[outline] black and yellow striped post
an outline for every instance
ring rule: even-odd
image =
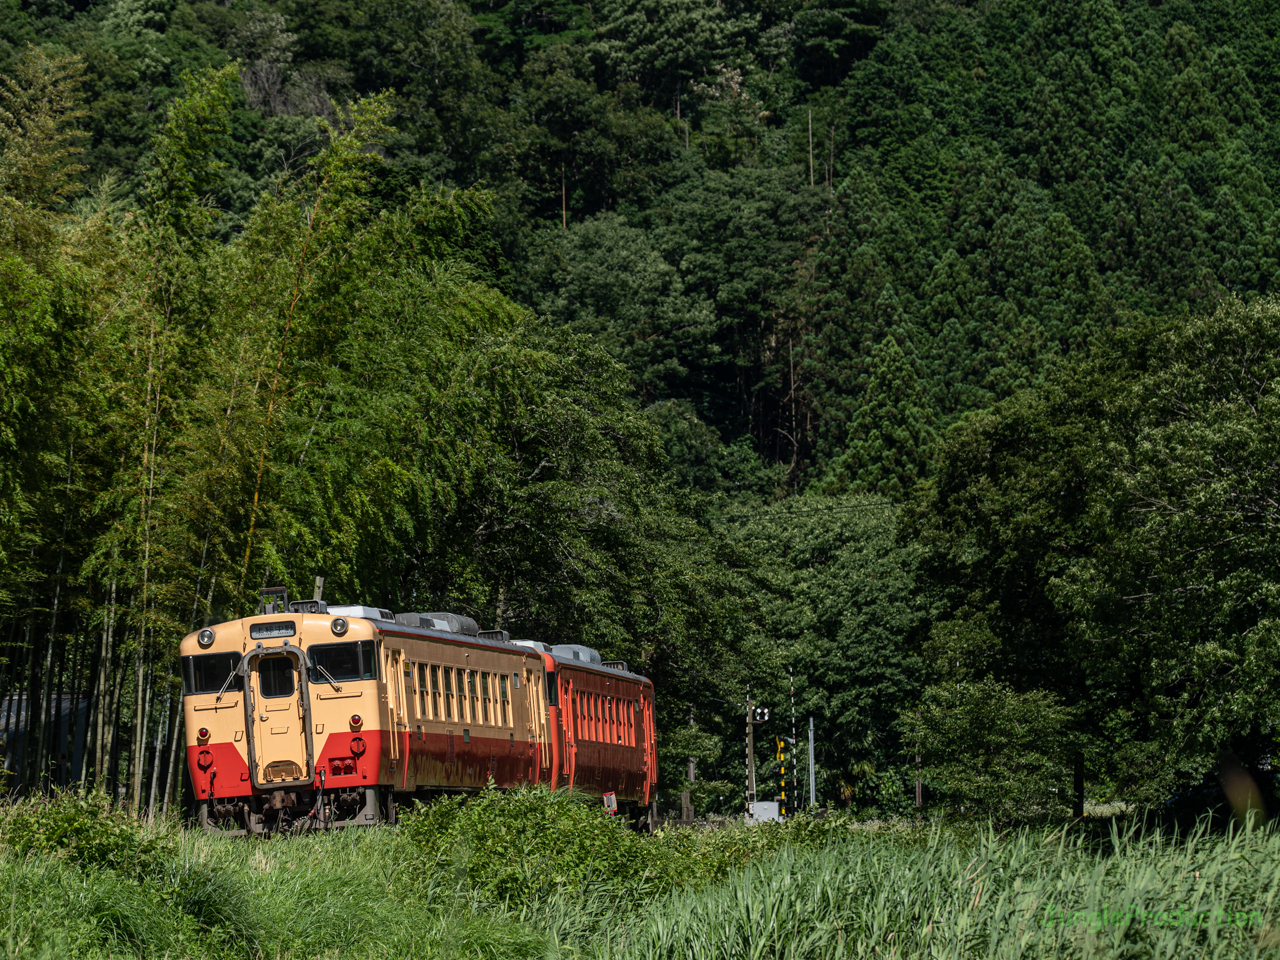
[[[781,787],[781,795],[779,809],[779,815],[784,818],[787,816],[787,796],[786,745],[785,738],[776,738],[777,752],[776,758],[780,764],[780,770],[779,774]]]

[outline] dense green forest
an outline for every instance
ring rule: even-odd
[[[1091,798],[1156,803],[1211,776],[1224,750],[1268,781],[1277,713],[1275,528],[1280,450],[1272,434],[1280,334],[1280,10],[1263,2],[836,0],[604,0],[231,2],[6,0],[0,10],[0,403],[0,679],[7,768],[16,787],[94,782],[148,809],[173,804],[181,788],[174,645],[189,628],[244,613],[264,583],[303,587],[322,574],[329,597],[405,609],[456,609],[524,636],[580,640],[638,665],[658,683],[664,790],[679,791],[688,755],[698,762],[697,805],[734,811],[742,803],[741,703],[768,701],[788,736],[791,675],[798,717],[815,716],[822,799],[892,813],[912,802],[918,754],[930,801],[1016,817],[1066,813],[1073,768],[1082,759]],[[89,701],[80,726],[57,721],[65,703]]]

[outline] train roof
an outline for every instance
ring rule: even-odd
[[[373,620],[373,625],[381,632],[427,639],[441,640],[456,644],[483,647],[532,656],[548,656],[559,665],[587,670],[599,674],[647,682],[649,678],[629,670],[624,661],[602,661],[597,652],[581,645],[551,645],[538,641],[506,639],[505,631],[480,631],[477,636],[432,628],[410,626],[404,622],[380,620]],[[595,656],[593,660],[583,656],[580,652],[589,650]]]
[[[649,683],[648,678],[630,670],[625,660],[604,661],[597,650],[581,644],[555,644],[523,639],[513,641],[505,630],[481,630],[475,620],[466,616],[443,612],[413,612],[395,613],[387,609],[357,604],[329,604],[317,599],[306,601],[288,601],[286,595],[278,611],[274,603],[269,606],[265,602],[261,613],[306,613],[364,619],[380,632],[443,641],[455,644],[547,657],[560,666],[584,670],[608,676],[623,677]]]

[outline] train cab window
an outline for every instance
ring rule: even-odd
[[[293,659],[286,655],[261,658],[258,662],[259,685],[263,698],[279,698],[293,695],[295,688],[295,676]]]
[[[425,719],[430,717],[427,704],[427,684],[426,673],[427,665],[420,663],[417,666],[419,717]]]
[[[491,701],[490,674],[487,672],[481,672],[481,684],[483,716],[483,722],[490,725],[491,709]]]
[[[442,718],[441,706],[440,679],[439,674],[440,667],[437,665],[430,666],[433,716],[437,720]]]
[[[501,712],[501,719],[502,725],[506,726],[510,725],[509,716],[509,700],[507,678],[506,674],[500,674],[498,677],[499,693],[499,700]]]
[[[309,678],[312,683],[344,682],[377,679],[375,644],[373,640],[340,643],[329,643],[310,646],[307,651],[310,662]]]
[[[184,692],[188,695],[210,693],[217,693],[225,687],[229,690],[240,690],[243,686],[242,678],[233,674],[241,661],[241,655],[237,653],[212,653],[182,657]]]
[[[444,708],[444,718],[447,720],[453,720],[453,702],[454,696],[452,686],[452,669],[444,666],[443,672]]]

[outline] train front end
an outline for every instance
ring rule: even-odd
[[[275,832],[375,822],[379,817],[384,707],[378,685],[377,646],[372,625],[365,620],[325,614],[323,605],[293,603],[285,610],[218,624],[188,635],[181,644],[187,755],[200,821],[207,828],[235,834]]]

